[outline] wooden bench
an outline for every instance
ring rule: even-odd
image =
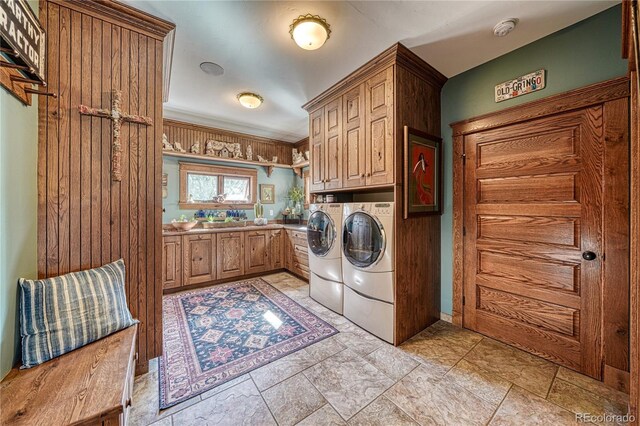
[[[127,417],[131,401],[135,368],[137,324],[33,368],[24,370],[13,369],[0,385],[0,424],[51,425],[123,425],[127,423]]]

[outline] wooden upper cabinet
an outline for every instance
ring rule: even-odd
[[[200,234],[198,235],[186,235],[183,237],[184,253],[184,285],[197,284],[212,281],[216,279],[216,266],[215,262],[216,256],[216,234]]]
[[[269,269],[268,248],[268,243],[270,235],[270,231],[267,230],[263,231],[252,231],[245,233],[245,249],[244,253],[245,265],[245,274],[249,274],[263,272]]]
[[[284,246],[285,242],[284,235],[285,232],[281,229],[276,229],[269,231],[268,251],[269,261],[269,270],[281,269],[285,267],[284,250]]]
[[[437,136],[440,132],[440,91],[446,80],[444,76],[400,43],[397,43],[307,103],[302,107],[310,113],[311,181],[311,192],[330,192],[344,190],[354,191],[372,186],[377,187],[387,187],[401,183],[401,170],[396,170],[400,165],[403,152],[403,129],[405,125]]]
[[[163,238],[163,249],[162,268],[163,272],[162,276],[163,282],[163,289],[180,287],[182,284],[182,255],[182,236],[168,236]]]
[[[342,98],[343,106],[343,175],[342,177],[343,187],[360,187],[366,185],[366,156],[365,133],[365,126],[364,83],[348,91]]]
[[[310,149],[311,179],[310,186],[312,191],[321,191],[325,189],[324,178],[325,163],[324,156],[324,149],[325,145],[324,140],[324,109],[322,107],[310,115],[310,134],[309,143]]]
[[[342,158],[342,103],[340,98],[327,104],[324,108],[325,134],[324,139],[325,143],[324,154],[325,165],[324,178],[324,186],[325,190],[336,189],[342,188],[342,173],[343,169]]]
[[[221,233],[217,234],[217,279],[225,279],[243,275],[245,273],[244,232],[231,232],[227,233]]]
[[[366,123],[367,142],[366,147],[366,185],[375,185],[390,184],[394,182],[393,166],[394,162],[393,115],[393,100],[394,96],[393,79],[393,66],[367,80],[365,85]]]

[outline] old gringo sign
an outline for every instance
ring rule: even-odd
[[[17,54],[15,57],[11,57],[16,63],[29,67],[28,73],[32,77],[38,78],[40,81],[44,81],[45,46],[45,33],[39,22],[28,5],[25,0],[0,0],[0,35],[2,47],[14,50]]]
[[[545,70],[543,69],[525,75],[499,84],[495,86],[495,102],[499,102],[520,96],[540,90],[544,88],[546,83]]]

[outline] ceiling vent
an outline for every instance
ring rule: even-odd
[[[503,37],[507,35],[513,31],[519,21],[517,18],[509,18],[511,19],[504,20],[500,22],[494,27],[493,31],[495,36],[499,37]]]
[[[215,76],[220,76],[224,74],[224,69],[219,65],[215,63],[211,62],[202,62],[200,65],[200,69],[207,74]]]

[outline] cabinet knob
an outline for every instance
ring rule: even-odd
[[[365,176],[365,174],[363,173],[359,176],[362,178],[366,177]]]
[[[368,177],[372,176],[371,175],[371,173],[369,172],[365,175]]]

